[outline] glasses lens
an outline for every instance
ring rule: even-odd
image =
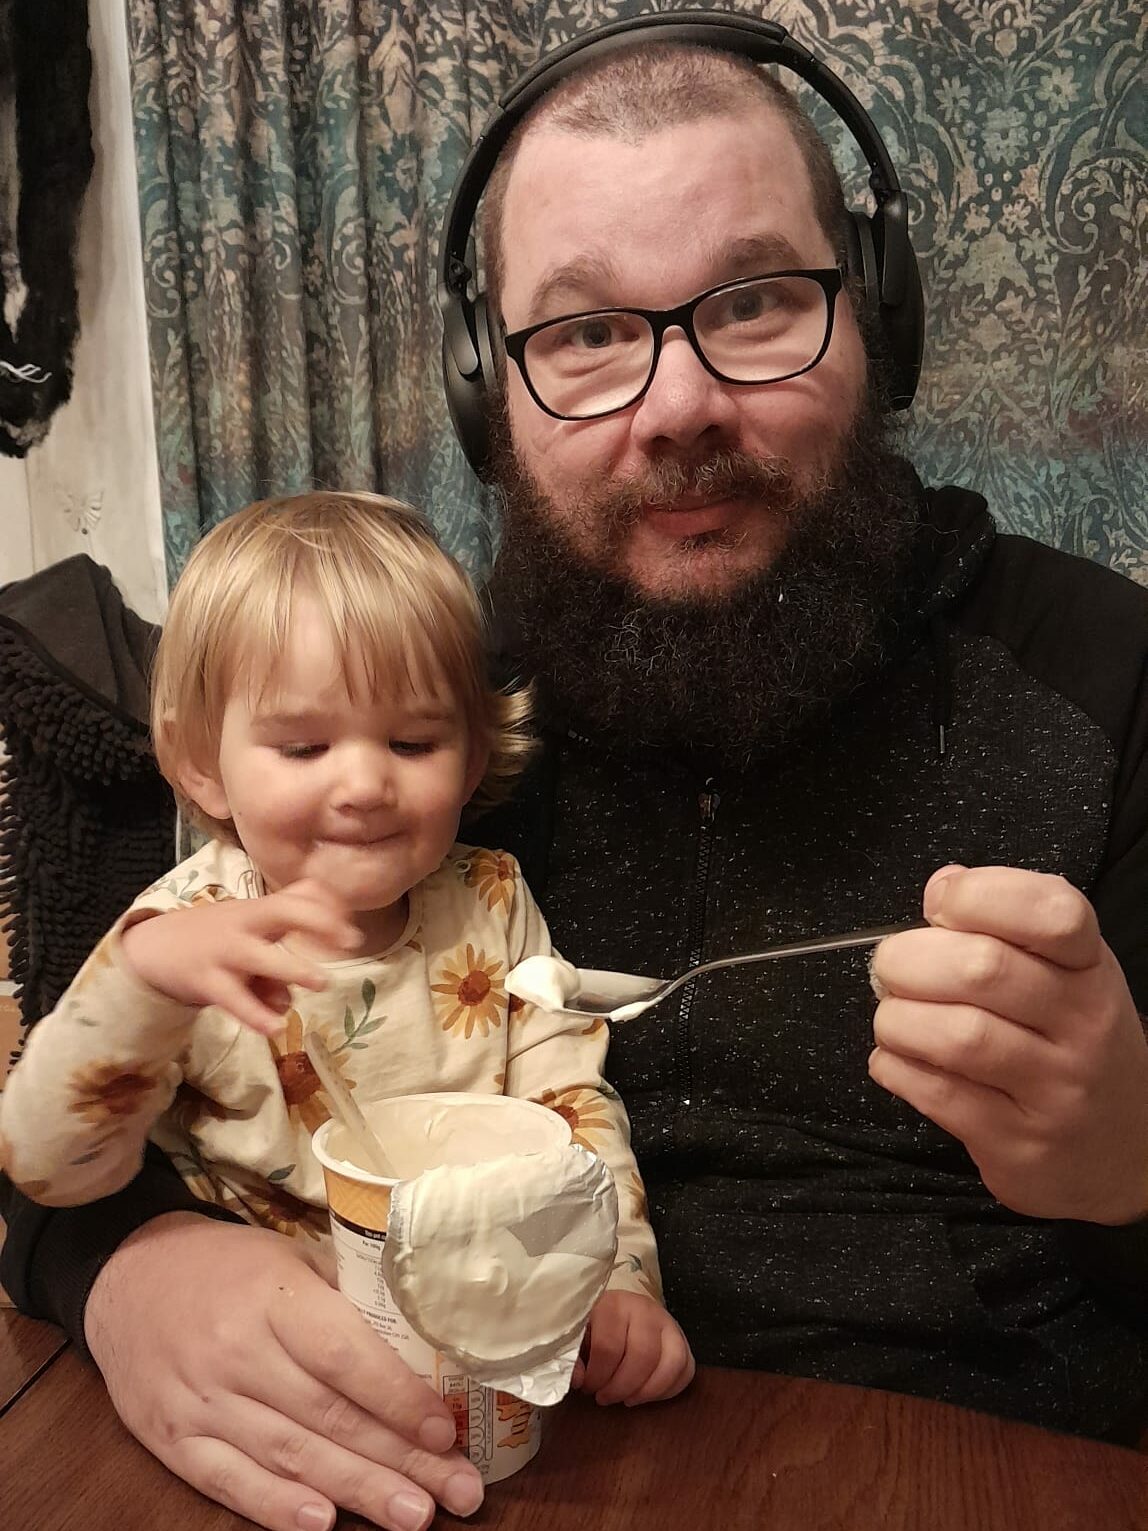
[[[768,382],[801,372],[817,359],[827,339],[829,314],[825,291],[815,279],[802,276],[775,276],[729,285],[707,298],[695,311],[695,329],[700,347],[709,363],[728,380],[741,382]]]
[[[586,418],[625,407],[641,392],[648,376],[653,349],[653,333],[647,321],[632,313],[605,311],[551,323],[530,337],[524,349],[525,368],[535,393],[548,408],[567,418]]]

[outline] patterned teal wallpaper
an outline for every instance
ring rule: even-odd
[[[175,575],[202,529],[255,495],[318,483],[381,487],[428,506],[448,541],[477,572],[489,562],[494,534],[490,512],[451,439],[438,384],[438,321],[431,303],[437,225],[456,170],[492,99],[542,52],[597,21],[672,6],[602,1],[361,0],[354,6],[294,0],[128,0],[146,275],[169,569]],[[910,434],[925,475],[980,487],[1005,525],[1111,563],[1148,582],[1148,10],[1144,0],[781,0],[765,5],[713,5],[777,18],[847,78],[883,130],[915,205],[914,234],[930,295],[926,371]],[[845,170],[856,169],[842,130],[819,112]]]

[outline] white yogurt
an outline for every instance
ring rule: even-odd
[[[532,956],[512,968],[505,981],[506,990],[522,1000],[547,1010],[562,1010],[568,999],[578,991],[580,983],[577,968],[559,956]]]

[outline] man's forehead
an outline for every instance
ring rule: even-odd
[[[552,125],[538,125],[523,139],[508,180],[500,225],[504,297],[512,290],[515,325],[591,307],[644,302],[632,289],[637,261],[650,269],[683,263],[691,270],[679,302],[707,286],[744,275],[825,263],[803,247],[818,230],[808,174],[788,125],[774,107],[764,104],[741,121],[725,115],[675,123],[637,139],[579,133]]]
[[[782,179],[813,198],[807,167],[789,123],[774,105],[764,102],[751,105],[741,117],[722,114],[672,122],[638,136],[579,131],[544,121],[530,127],[517,146],[504,189],[500,219],[504,253],[511,253],[517,228],[569,207],[574,196],[585,199],[590,214],[595,200],[642,189],[678,203],[699,166],[709,188],[736,187],[747,165],[775,170]]]
[[[765,97],[747,100],[737,113],[723,111],[689,114],[688,108],[678,116],[652,127],[580,127],[543,115],[526,125],[516,143],[510,181],[517,179],[524,168],[530,176],[553,159],[588,149],[605,158],[624,161],[639,153],[643,158],[658,152],[660,140],[664,140],[668,153],[676,158],[683,140],[723,125],[732,125],[740,137],[759,139],[764,153],[774,154],[783,143],[797,150],[797,142],[789,119],[774,102]]]

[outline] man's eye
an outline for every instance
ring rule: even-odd
[[[763,293],[759,290],[749,290],[731,295],[729,305],[729,317],[735,322],[744,322],[757,318],[767,306]]]
[[[390,745],[391,751],[402,756],[415,757],[428,755],[434,752],[437,747],[437,741],[426,741],[392,740]]]
[[[556,324],[536,336],[535,349],[551,353],[574,352],[600,352],[636,341],[643,336],[642,320],[619,311],[573,318]]]
[[[291,760],[307,760],[319,757],[326,751],[328,745],[321,743],[288,743],[275,746],[281,757]]]
[[[615,338],[614,327],[608,319],[599,317],[585,321],[574,330],[570,338],[572,343],[580,345],[587,349],[599,349],[608,346]]]

